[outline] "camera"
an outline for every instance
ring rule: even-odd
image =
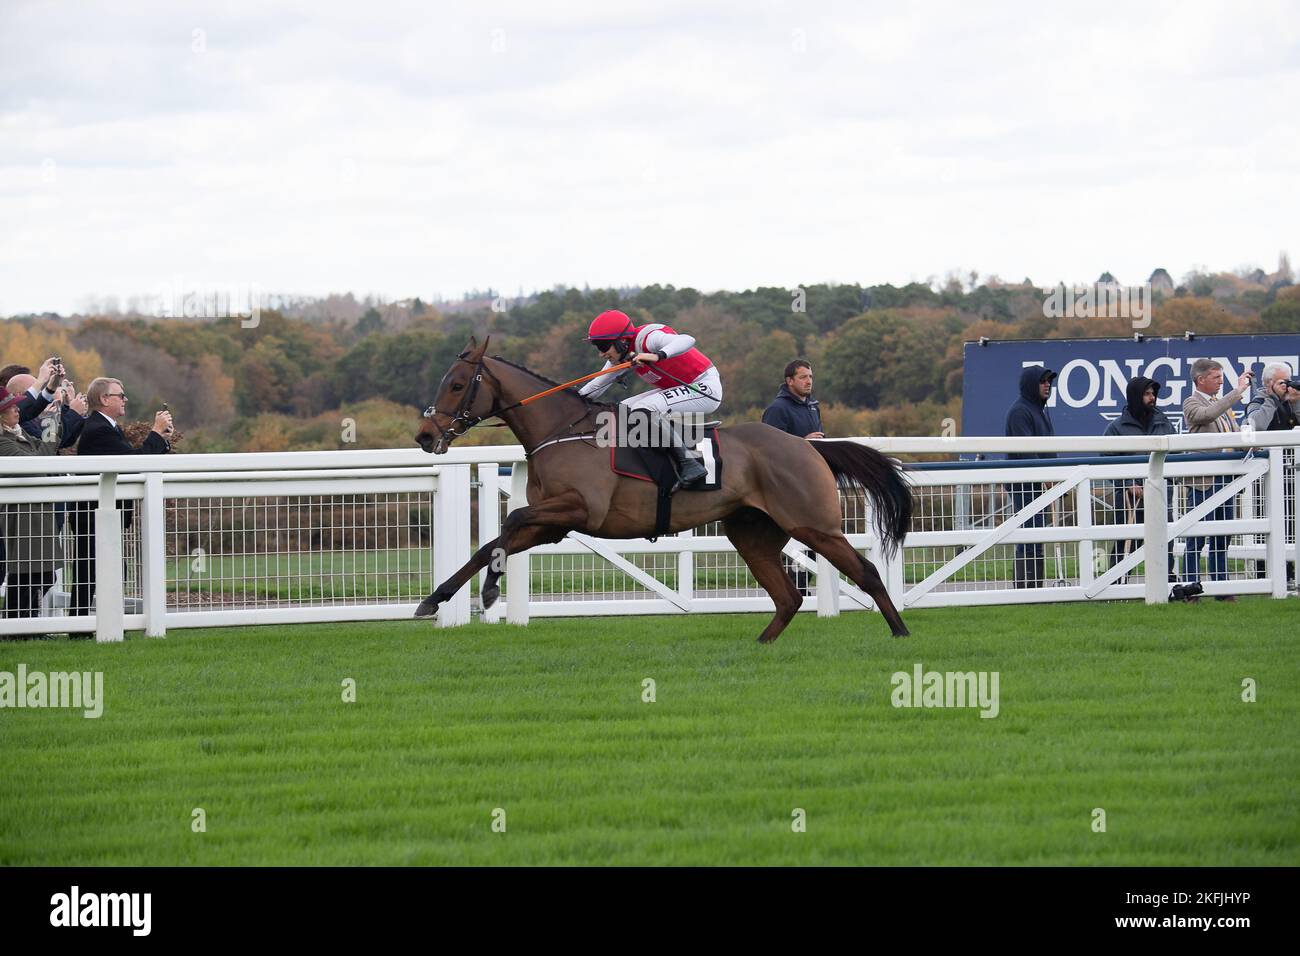
[[[1287,380],[1284,380],[1283,384],[1292,389],[1300,391],[1300,379],[1291,379]]]
[[[1195,599],[1204,592],[1203,586],[1199,581],[1194,583],[1183,585],[1175,585],[1172,590],[1169,599],[1171,602],[1176,601],[1187,602]]]

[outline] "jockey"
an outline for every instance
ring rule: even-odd
[[[600,314],[590,325],[588,339],[606,359],[605,369],[630,359],[634,364],[633,370],[657,389],[634,396],[621,403],[629,408],[651,409],[672,434],[670,451],[675,461],[681,485],[685,486],[705,476],[706,470],[698,459],[689,455],[680,431],[669,415],[685,413],[712,413],[719,407],[722,395],[720,379],[716,368],[704,354],[694,347],[695,339],[662,324],[648,324],[637,327],[625,313],[613,309]],[[619,372],[595,378],[580,389],[580,395],[597,398],[624,374]]]

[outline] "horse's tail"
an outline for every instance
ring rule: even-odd
[[[808,442],[825,460],[841,487],[847,490],[863,490],[873,503],[875,529],[886,557],[894,555],[909,530],[914,504],[911,488],[903,476],[900,463],[865,445],[847,441],[816,440]]]

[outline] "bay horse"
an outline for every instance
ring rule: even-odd
[[[524,447],[528,463],[527,506],[510,511],[497,538],[481,546],[470,560],[421,602],[414,616],[430,617],[484,567],[490,567],[481,595],[483,608],[490,607],[498,597],[503,556],[562,540],[570,530],[614,540],[653,536],[658,490],[655,484],[618,475],[610,469],[610,450],[595,443],[598,413],[614,411],[616,405],[589,400],[570,387],[526,405],[519,403],[557,384],[501,357],[485,355],[490,336],[480,345],[473,337],[446,374],[414,440],[427,452],[443,455],[455,439],[486,418],[500,417]],[[863,489],[872,500],[878,537],[886,555],[898,549],[909,528],[914,498],[897,462],[864,445],[846,441],[806,440],[757,421],[718,429],[724,464],[719,490],[680,492],[674,496],[670,532],[682,531],[719,519],[726,535],[775,604],[775,615],[757,639],[764,644],[775,640],[799,609],[804,598],[781,562],[782,550],[791,537],[824,557],[872,598],[896,637],[909,634],[875,566],[856,551],[843,534],[838,488]]]

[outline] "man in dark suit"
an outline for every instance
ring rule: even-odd
[[[87,408],[85,396],[76,394],[74,382],[66,378],[53,392],[63,395],[61,403],[62,435],[60,449],[75,446],[79,438]],[[29,373],[19,373],[12,377],[7,386],[10,392],[30,395],[37,379]],[[36,440],[45,440],[48,436],[48,417],[21,422],[21,428]]]
[[[24,424],[34,421],[49,405],[54,399],[54,389],[58,387],[63,375],[62,361],[52,356],[41,365],[38,376],[32,377],[29,367],[19,364],[10,364],[0,367],[0,399],[10,392],[20,395],[19,407],[19,421]],[[6,566],[4,542],[0,539],[0,581],[5,580]],[[20,376],[26,377],[15,381]]]
[[[38,417],[54,399],[54,391],[60,384],[63,378],[64,370],[60,359],[52,357],[43,362],[35,379],[16,387],[10,384],[15,377],[24,375],[30,376],[30,369],[25,366],[13,364],[0,368],[0,388],[6,388],[13,393],[21,393],[20,409],[20,423],[27,422]]]
[[[172,415],[166,411],[156,412],[152,429],[139,450],[129,444],[117,420],[125,416],[127,400],[121,381],[109,378],[98,378],[91,382],[86,395],[89,412],[78,442],[78,456],[167,454],[170,450],[168,438],[173,432]],[[74,540],[74,573],[76,578],[71,613],[77,615],[89,615],[95,591],[95,502],[80,502],[71,515]],[[129,527],[129,516],[122,527]]]

